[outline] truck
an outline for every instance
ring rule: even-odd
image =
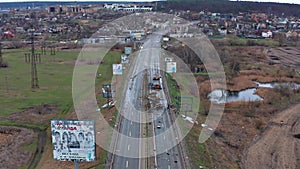
[[[161,77],[157,75],[156,74],[153,78],[152,87],[152,89],[159,90],[163,89],[162,88],[160,83],[160,79]]]
[[[153,77],[153,81],[157,81],[160,80],[161,77],[157,75],[154,75]]]

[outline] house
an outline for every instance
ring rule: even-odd
[[[15,30],[17,33],[24,33],[25,31],[23,27],[16,27]]]
[[[15,36],[11,31],[8,31],[4,32],[3,38],[5,38],[6,39],[15,37]]]
[[[285,34],[286,36],[286,38],[297,38],[298,37],[298,33],[296,32],[289,31]]]
[[[273,37],[273,33],[269,30],[267,31],[263,31],[262,33],[262,37],[267,38],[272,38]]]
[[[227,33],[227,29],[224,27],[222,27],[218,29],[218,32],[222,35],[226,35]]]

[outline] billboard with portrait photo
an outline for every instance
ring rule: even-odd
[[[88,120],[51,120],[52,141],[53,147],[53,155],[55,160],[66,161],[76,160],[79,161],[96,161],[95,152],[95,142],[94,121]]]

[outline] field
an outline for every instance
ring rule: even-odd
[[[271,63],[276,64],[282,64],[288,67],[299,70],[300,68],[300,49],[296,47],[283,47],[279,48],[272,48],[268,49],[265,51]]]
[[[272,137],[269,133],[277,131],[275,129],[265,133],[265,129],[276,127],[279,119],[284,121],[291,125],[291,118],[284,116],[286,107],[287,109],[292,105],[299,103],[300,99],[299,90],[293,91],[286,88],[278,88],[274,89],[266,88],[260,88],[256,91],[265,100],[260,102],[235,102],[225,104],[225,111],[217,129],[209,140],[202,144],[196,142],[202,127],[196,125],[186,138],[185,141],[188,146],[190,157],[194,168],[201,166],[211,168],[243,168],[247,163],[247,168],[256,168],[262,166],[256,165],[259,160],[258,156],[265,156],[260,160],[271,159],[263,162],[270,166],[276,166],[280,168],[289,168],[296,163],[287,164],[285,167],[281,167],[279,157],[282,157],[279,152],[283,152],[283,147],[272,144],[272,151],[277,153],[272,157],[265,153],[255,153],[264,147],[264,143],[270,143]],[[253,46],[225,46],[218,49],[221,54],[221,59],[224,65],[227,77],[227,89],[234,91],[238,91],[258,86],[253,81],[266,82],[300,82],[299,70],[295,67],[300,63],[298,57],[291,57],[285,50],[281,48]],[[209,79],[204,73],[196,74],[199,86],[202,104],[199,113],[198,121],[204,124],[210,103],[207,99],[207,94],[211,91]],[[297,139],[289,135],[287,138],[282,138],[282,142],[287,141],[287,143],[282,146],[296,143]],[[234,73],[230,67],[232,60],[236,60],[239,64],[239,70]],[[272,61],[267,51],[271,51],[273,55],[279,58],[276,64],[270,63]],[[298,49],[288,49],[289,52],[295,52],[295,55],[299,54]],[[262,143],[254,143],[262,137]],[[276,122],[269,121],[278,116]],[[287,127],[281,130],[286,131],[290,129]],[[283,52],[277,54],[276,49]],[[272,162],[271,158],[279,159]],[[248,153],[248,149],[252,144],[254,148],[250,148]],[[288,156],[288,151],[282,156]],[[197,152],[203,155],[196,156]],[[255,155],[256,159],[251,160]],[[271,168],[266,166],[265,168]]]
[[[253,144],[249,146],[249,149],[245,152],[246,156],[244,159],[244,166],[247,168],[299,168],[299,164],[298,159],[300,158],[299,149],[299,112],[300,105],[299,103],[290,107],[276,116],[270,121],[268,126],[266,130]]]
[[[24,52],[28,52],[27,48],[18,50],[3,50],[3,59],[10,67],[0,69],[0,119],[0,126],[11,126],[0,130],[0,139],[2,148],[6,149],[5,153],[10,156],[5,163],[10,164],[8,168],[34,168],[38,166],[38,168],[61,168],[58,166],[62,166],[73,168],[73,164],[66,162],[55,162],[52,158],[52,151],[50,133],[50,120],[56,118],[63,118],[76,119],[76,115],[73,109],[72,92],[72,78],[74,65],[80,51],[57,51],[56,55],[42,55],[42,62],[37,64],[37,68],[39,84],[39,89],[31,89],[31,63],[25,63]],[[109,82],[111,75],[111,64],[120,61],[120,54],[117,52],[111,52],[104,59],[105,65],[99,65],[99,71],[103,75],[96,80],[96,85]],[[98,160],[93,163],[81,164],[85,167],[97,165],[102,165],[105,159],[105,152],[98,147]],[[24,141],[20,141],[15,144],[13,148],[7,147],[3,143],[12,139],[17,141],[20,137],[25,137]],[[19,158],[26,153],[26,157],[17,164],[11,163],[14,159]],[[10,134],[13,132],[7,132],[13,129],[17,130],[19,134]],[[40,158],[46,165],[39,164]],[[5,158],[4,154],[2,154],[0,159]]]

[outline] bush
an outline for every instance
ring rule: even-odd
[[[260,119],[257,119],[255,122],[255,126],[257,130],[262,130],[264,126],[264,122]]]
[[[292,88],[291,90],[290,86],[286,85],[279,85],[275,87],[275,90],[281,94],[281,95],[286,97],[290,97],[290,96],[292,93]]]
[[[8,67],[8,63],[7,63],[3,61],[0,63],[0,68],[7,68]]]

